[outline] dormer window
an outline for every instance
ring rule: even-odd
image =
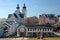
[[[23,14],[19,14],[19,15],[22,19],[24,16]]]
[[[16,14],[14,14],[15,18],[18,18]]]

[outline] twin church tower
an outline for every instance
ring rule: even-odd
[[[25,2],[22,9],[22,14],[24,14],[24,18],[26,18],[27,8],[26,10]],[[18,12],[19,10],[20,12],[20,8],[18,3],[16,8]]]
[[[22,9],[22,12],[20,12],[20,8],[18,3],[15,11],[13,14],[9,14],[8,17],[8,21],[13,21],[22,22],[22,20],[26,19],[27,9],[25,5],[25,2]]]

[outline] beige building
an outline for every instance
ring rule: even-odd
[[[38,36],[42,37],[43,33],[52,33],[53,32],[53,28],[50,26],[44,25],[46,26],[42,25],[25,25],[21,24],[17,29],[17,37],[21,37],[25,36],[32,37],[38,37]]]

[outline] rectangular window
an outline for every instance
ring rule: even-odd
[[[38,30],[39,32],[39,27]]]
[[[29,27],[28,30],[29,32]]]
[[[32,29],[29,30],[32,31]]]
[[[46,27],[45,30],[46,32]]]
[[[45,30],[43,27],[43,32]]]
[[[49,32],[49,29],[48,30]]]
[[[33,30],[34,32],[34,27]]]
[[[36,32],[36,27],[35,30]]]
[[[50,30],[51,32],[51,29]]]
[[[40,30],[41,32],[41,27]]]

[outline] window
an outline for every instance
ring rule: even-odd
[[[51,32],[51,29],[50,30]]]
[[[39,32],[39,27],[38,30]]]
[[[14,14],[15,18],[18,18],[16,14]]]
[[[36,27],[35,30],[36,32]]]
[[[48,31],[50,30],[49,28]]]
[[[45,30],[48,31],[48,29]]]
[[[41,32],[41,27],[40,30]]]
[[[34,27],[33,30],[34,32]]]
[[[32,29],[29,30],[32,31]]]
[[[45,30],[46,32],[46,27]]]
[[[28,30],[29,32],[29,27]]]
[[[22,19],[24,16],[24,14],[19,14],[19,15]]]
[[[48,30],[51,31],[51,29]]]
[[[44,31],[45,31],[44,27],[43,30]]]

